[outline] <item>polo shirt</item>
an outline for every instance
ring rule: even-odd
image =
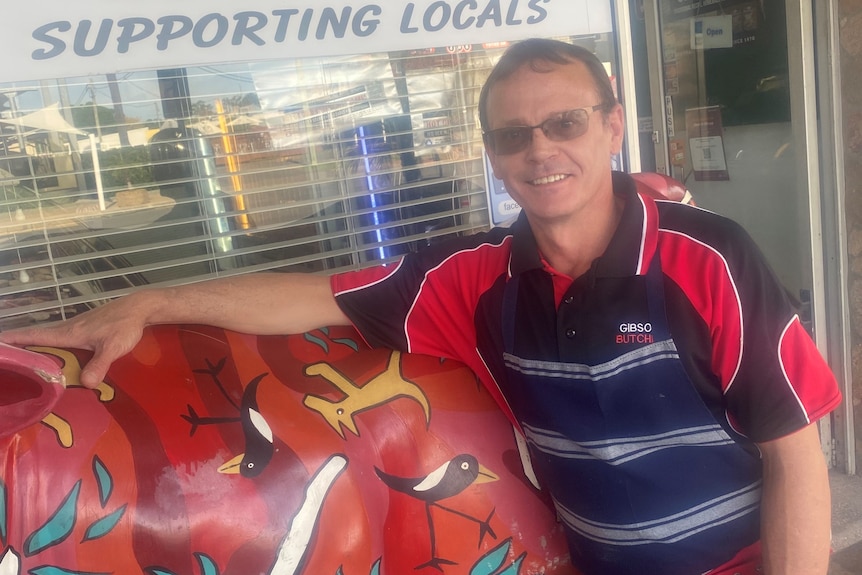
[[[669,327],[687,374],[717,421],[757,443],[779,438],[802,428],[834,409],[842,399],[835,379],[801,323],[793,302],[748,234],[735,222],[703,209],[674,202],[655,200],[638,192],[630,176],[614,172],[614,193],[626,200],[621,221],[604,254],[595,260],[588,272],[570,282],[554,281],[554,273],[543,262],[524,214],[513,225],[455,239],[404,257],[400,262],[331,276],[331,288],[338,304],[369,345],[456,359],[472,368],[514,423],[514,418],[496,383],[506,377],[503,360],[502,315],[504,285],[511,277],[520,276],[514,348],[519,358],[598,365],[612,347],[614,356],[649,342],[649,332],[642,316],[645,295],[643,279],[654,256],[660,258]]]

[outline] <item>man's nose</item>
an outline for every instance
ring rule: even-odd
[[[558,147],[558,143],[550,140],[540,126],[532,128],[532,136],[527,148],[527,155],[530,160],[541,161],[556,154]]]

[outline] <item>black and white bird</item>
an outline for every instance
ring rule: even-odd
[[[439,501],[459,494],[471,485],[499,480],[497,475],[480,464],[475,456],[468,454],[459,454],[423,477],[401,477],[389,474],[375,467],[375,471],[382,482],[395,491],[408,495],[425,503],[431,544],[431,559],[415,568],[432,567],[442,571],[441,564],[455,565],[456,563],[436,555],[436,540],[434,524],[430,509],[433,506],[478,524],[480,529],[479,540],[480,545],[486,533],[496,540],[496,535],[489,524],[494,512],[493,508],[486,520],[478,519],[467,514],[441,505]]]

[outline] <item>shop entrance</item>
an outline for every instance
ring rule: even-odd
[[[810,41],[813,16],[797,3],[778,0],[630,0],[632,39],[639,94],[637,110],[642,169],[672,175],[690,190],[699,206],[729,217],[742,224],[760,246],[780,280],[800,303],[800,317],[824,354],[828,356],[817,144],[815,83],[811,66]],[[822,447],[835,466],[843,456],[832,452],[832,421],[821,422]]]

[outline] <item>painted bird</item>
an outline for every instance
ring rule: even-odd
[[[218,471],[222,473],[239,473],[244,477],[251,478],[260,475],[272,459],[274,451],[274,439],[272,430],[260,412],[257,400],[257,389],[260,382],[268,373],[263,373],[252,380],[244,391],[240,407],[240,420],[245,441],[245,451],[220,466]]]
[[[192,406],[188,406],[189,413],[180,415],[191,425],[190,436],[194,435],[199,426],[204,425],[240,422],[245,442],[245,452],[220,465],[218,472],[232,474],[238,473],[247,478],[256,477],[265,469],[272,459],[274,451],[273,433],[269,425],[261,414],[257,399],[257,391],[261,380],[269,374],[264,372],[253,379],[244,389],[240,404],[238,417],[210,417],[198,415]],[[195,370],[196,373],[209,374],[231,404],[236,405],[226,392],[219,378],[219,374],[225,365],[226,357],[213,365],[207,360],[208,369]]]
[[[486,533],[496,540],[496,535],[489,524],[494,512],[494,508],[485,520],[478,519],[467,514],[441,505],[439,501],[457,495],[473,484],[490,482],[498,480],[498,476],[480,464],[474,455],[460,454],[423,477],[402,477],[391,475],[375,467],[375,471],[383,483],[393,490],[406,494],[425,503],[431,546],[431,559],[415,568],[432,567],[442,571],[441,565],[455,565],[455,562],[436,556],[436,538],[433,518],[430,509],[433,506],[478,524],[480,529],[479,540],[480,546]]]

